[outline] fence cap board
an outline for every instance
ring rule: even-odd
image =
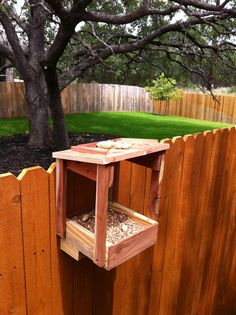
[[[53,157],[59,159],[72,160],[81,162],[85,162],[99,164],[103,165],[121,161],[144,155],[161,151],[163,151],[169,148],[169,144],[165,143],[160,143],[156,140],[150,139],[138,139],[123,138],[113,140],[116,141],[120,141],[131,144],[131,148],[127,149],[102,149],[97,147],[97,142],[79,145],[75,146],[68,150],[60,151],[53,153]]]

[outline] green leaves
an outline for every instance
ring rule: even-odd
[[[148,87],[144,88],[149,92],[150,92],[152,98],[156,100],[164,100],[175,99],[180,97],[180,92],[181,91],[176,88],[176,80],[172,78],[167,78],[164,73],[161,73],[159,77],[155,80],[151,81],[153,82],[153,86]]]

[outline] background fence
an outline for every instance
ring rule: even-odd
[[[183,93],[183,97],[178,100],[162,101],[155,101],[151,100],[147,92],[143,88],[132,86],[101,84],[88,84],[83,83],[79,84],[70,84],[62,93],[62,102],[65,113],[90,112],[113,111],[127,111],[154,112],[157,114],[180,116],[227,123],[236,123],[236,96],[217,96],[215,100],[211,95],[199,94]],[[27,115],[27,109],[24,92],[24,83],[0,82],[0,118],[21,117]]]
[[[57,315],[172,315],[186,314],[191,315],[236,315],[236,177],[236,128],[231,128],[166,140],[171,146],[167,152],[158,219],[160,223],[158,244],[109,272],[99,268],[86,258],[77,262],[59,250],[56,239],[55,212],[55,169],[53,165],[47,172],[37,167],[26,170],[17,178],[10,174],[0,175],[0,314]],[[117,196],[118,202],[141,213],[147,214],[149,207],[150,170],[140,166],[123,161],[120,168],[120,177]],[[70,199],[75,207],[78,200],[76,193],[77,177],[71,175],[69,179],[71,184]]]
[[[216,100],[211,95],[199,94],[183,93],[183,97],[177,100],[163,101],[155,101],[154,112],[158,114],[171,115],[180,116],[212,121],[228,123],[236,123],[236,96],[228,95],[216,96]]]
[[[113,111],[130,111],[153,112],[153,101],[149,99],[148,93],[143,88],[132,86],[101,84],[88,84],[83,83],[79,84],[70,84],[62,93],[62,102],[65,113],[90,112]],[[0,118],[21,117],[27,115],[27,109],[24,92],[24,84],[20,82],[16,83],[9,82],[0,83]]]
[[[80,84],[72,84],[67,87],[62,93],[62,102],[66,113],[87,112],[114,111],[130,111],[153,112],[153,106],[154,102],[149,98],[149,94],[143,88],[135,86],[120,85],[102,84],[92,84],[82,83]]]

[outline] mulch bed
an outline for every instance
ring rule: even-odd
[[[52,152],[57,150],[53,149],[55,148],[50,149],[40,150],[32,149],[27,146],[28,136],[24,135],[15,135],[17,136],[4,137],[0,137],[0,174],[10,172],[16,176],[20,173],[22,169],[29,167],[36,166],[41,166],[47,170],[50,165],[56,160],[52,158]],[[104,135],[96,134],[81,134],[69,133],[70,144],[73,145],[98,141],[101,141],[111,139],[116,137],[113,136]]]

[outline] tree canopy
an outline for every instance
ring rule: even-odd
[[[0,17],[2,40],[0,44],[0,54],[4,55],[17,69],[25,83],[29,114],[30,137],[29,144],[36,146],[44,146],[49,144],[49,108],[52,115],[54,124],[54,137],[58,147],[64,147],[68,145],[68,141],[60,97],[60,91],[77,78],[81,78],[90,70],[97,66],[112,70],[114,64],[122,71],[129,67],[137,74],[131,66],[133,62],[144,64],[152,64],[160,67],[161,72],[170,67],[166,60],[170,60],[186,71],[189,71],[209,84],[214,71],[222,72],[222,64],[224,69],[235,69],[235,29],[236,6],[235,0],[212,1],[186,0],[163,1],[155,0],[120,0],[116,1],[70,0],[65,1],[53,0],[43,0],[15,1],[1,0],[0,5]],[[164,61],[162,65],[158,62],[162,57]]]

